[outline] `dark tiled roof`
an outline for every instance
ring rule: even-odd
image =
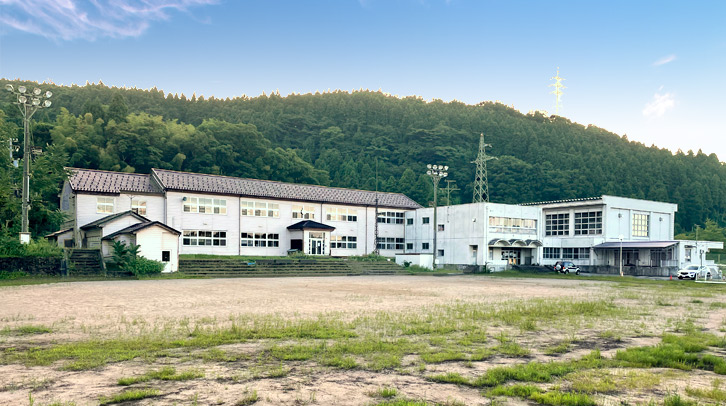
[[[69,168],[71,174],[69,181],[71,188],[76,191],[103,193],[112,193],[117,194],[123,192],[158,193],[162,193],[159,187],[151,181],[151,176],[148,174],[139,174],[127,173],[75,168]]]
[[[123,234],[134,234],[138,231],[152,226],[158,226],[163,228],[177,235],[182,233],[162,223],[157,221],[152,222],[144,222],[129,226],[121,230],[115,232],[103,237],[103,240],[109,240],[114,238],[115,236]]]
[[[287,229],[294,230],[314,229],[321,230],[335,230],[335,227],[330,226],[325,224],[310,220],[304,220],[292,225],[287,227]]]
[[[566,203],[586,201],[590,201],[599,200],[603,197],[599,196],[597,197],[578,198],[572,199],[567,199],[547,201],[538,202],[524,203],[518,205],[525,206],[544,205],[549,204]]]
[[[52,233],[44,236],[46,237],[44,238],[50,238],[59,236],[65,233],[73,231],[73,228],[66,228],[68,229],[63,229]]]
[[[169,190],[238,195],[240,196],[292,200],[374,206],[377,194],[379,207],[411,209],[420,208],[420,205],[405,195],[398,193],[387,193],[310,185],[288,183],[213,175],[180,172],[157,169],[152,169],[162,186]]]
[[[112,214],[87,224],[80,227],[81,229],[86,230],[95,227],[99,227],[104,224],[127,215],[131,215],[136,218],[140,221],[145,223],[151,221],[145,217],[140,215],[135,212],[131,211],[126,211],[120,213]]]

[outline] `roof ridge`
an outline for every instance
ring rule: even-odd
[[[277,184],[295,185],[317,187],[331,189],[376,193],[395,195],[401,195],[409,197],[400,192],[387,192],[350,188],[335,186],[330,186],[301,183],[297,183],[281,181],[262,179],[248,178],[223,175],[200,173],[180,171],[156,168],[152,168],[152,171],[161,171],[170,172],[188,175],[204,176],[233,179],[254,181],[261,182],[267,182]]]
[[[65,169],[70,170],[86,171],[91,172],[95,172],[106,173],[124,175],[148,176],[152,175],[151,174],[135,173],[131,173],[116,171],[112,171],[96,169],[83,168],[71,167],[65,167]]]

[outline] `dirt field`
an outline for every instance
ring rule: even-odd
[[[694,330],[723,338],[726,318],[726,287],[677,282],[662,284],[595,281],[584,278],[552,279],[486,277],[381,276],[361,277],[160,280],[83,282],[0,287],[0,405],[96,405],[100,402],[114,403],[113,396],[132,390],[155,391],[135,404],[304,405],[441,404],[445,405],[536,404],[540,400],[525,396],[495,396],[473,381],[493,368],[536,362],[569,362],[586,356],[598,348],[603,359],[613,359],[618,350],[659,344],[664,334]],[[660,404],[676,395],[704,404],[720,404],[720,375],[704,368],[625,368],[609,366],[577,371],[533,384],[543,392],[586,393],[597,404]],[[119,385],[119,379],[145,377],[129,385]],[[723,347],[704,350],[724,359]],[[454,384],[454,375],[469,382]],[[166,379],[157,372],[167,367]]]

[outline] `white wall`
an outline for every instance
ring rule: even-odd
[[[140,245],[140,249],[139,254],[149,259],[158,261],[162,261],[162,251],[170,251],[170,262],[165,263],[165,267],[164,272],[176,272],[178,269],[178,255],[179,237],[176,235],[158,226],[152,226],[138,231],[136,235],[136,243]]]
[[[179,254],[235,255],[239,255],[240,248],[239,201],[238,197],[212,194],[186,193],[168,191],[166,197],[167,211],[165,224],[183,233],[179,238]],[[226,231],[226,246],[182,246],[183,234],[185,230]],[[184,197],[210,198],[226,200],[227,214],[204,213],[189,213],[183,211]]]

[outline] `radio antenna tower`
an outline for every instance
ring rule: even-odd
[[[561,101],[561,97],[563,93],[561,90],[567,88],[561,83],[564,79],[559,76],[559,68],[558,66],[556,76],[551,78],[550,80],[555,80],[555,84],[551,84],[547,87],[553,87],[556,89],[550,93],[556,96],[555,112],[558,116],[561,106],[562,108]]]
[[[476,172],[474,185],[473,200],[474,203],[485,202],[489,202],[489,191],[487,166],[486,162],[493,159],[497,159],[496,157],[488,156],[485,150],[486,147],[491,147],[491,145],[484,142],[484,136],[482,132],[480,135],[479,152],[477,158],[470,163],[476,164]]]

